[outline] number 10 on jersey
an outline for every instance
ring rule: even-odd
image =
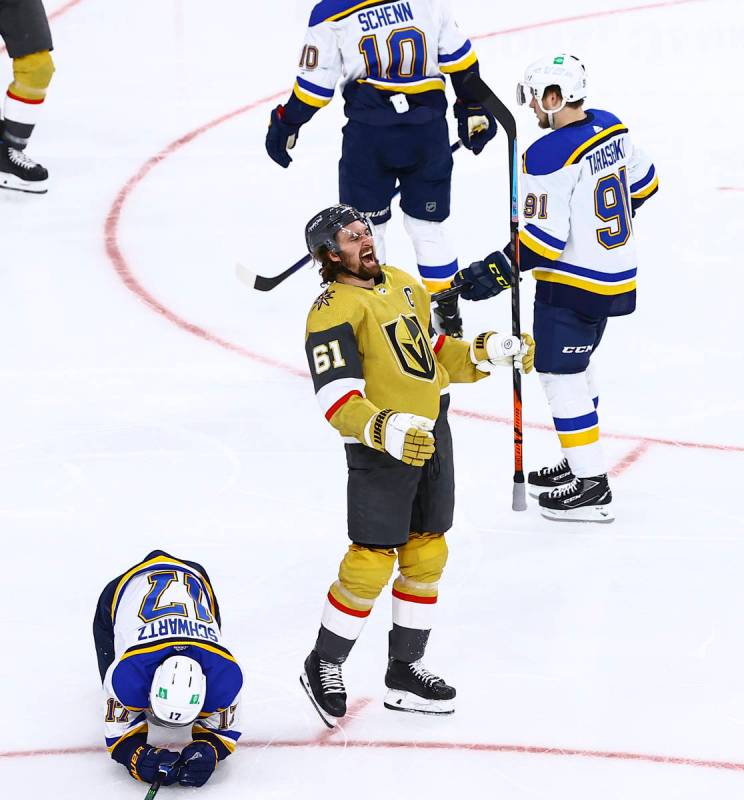
[[[425,34],[414,26],[393,30],[386,39],[388,68],[383,72],[382,64],[376,35],[369,35],[362,38],[359,43],[359,51],[364,57],[369,78],[380,80],[422,79],[425,75],[426,70],[427,52]]]

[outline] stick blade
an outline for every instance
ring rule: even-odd
[[[240,262],[235,263],[235,272],[236,276],[240,282],[252,289],[257,289],[256,283],[257,275]]]

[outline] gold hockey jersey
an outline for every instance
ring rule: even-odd
[[[371,289],[335,282],[331,283],[315,301],[308,315],[306,334],[306,352],[318,402],[326,418],[347,441],[364,443],[363,431],[371,416],[386,408],[436,419],[439,413],[440,395],[445,392],[450,382],[463,383],[474,382],[489,374],[478,369],[470,360],[470,343],[433,333],[430,318],[430,296],[416,278],[401,270],[384,264],[379,282]]]

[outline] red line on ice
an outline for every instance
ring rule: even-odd
[[[249,741],[241,739],[237,747],[249,749],[292,748],[305,748],[394,749],[461,751],[481,753],[498,753],[524,755],[542,755],[643,762],[668,765],[736,771],[744,771],[744,763],[618,751],[605,751],[558,747],[548,747],[475,742],[409,741],[372,741],[349,739],[336,736],[334,731],[330,730],[311,740],[281,740]],[[65,756],[71,755],[106,754],[105,747],[89,747],[52,748],[33,750],[0,752],[0,759]],[[369,701],[363,700],[362,706]]]
[[[668,0],[664,2],[660,2],[644,5],[584,13],[577,15],[528,24],[483,34],[470,35],[470,40],[478,40],[496,37],[530,30],[610,16],[626,14],[650,10],[654,10],[697,2],[703,2],[707,0]]]
[[[281,92],[262,98],[217,118],[186,134],[168,145],[145,163],[129,180],[119,192],[107,217],[105,225],[105,241],[107,253],[124,284],[128,288],[154,311],[182,329],[211,343],[268,366],[281,369],[297,376],[305,377],[307,372],[254,352],[222,338],[176,314],[157,299],[135,278],[121,250],[118,240],[118,228],[123,207],[131,192],[149,173],[158,164],[173,153],[207,131],[245,112],[285,95]]]
[[[632,434],[608,433],[603,430],[601,434],[602,438],[646,443],[648,445],[656,444],[691,449],[698,449],[731,452],[744,452],[744,445],[733,445],[709,443],[641,436]],[[455,408],[450,410],[451,414],[480,421],[493,422],[510,426],[514,423],[512,418]],[[554,431],[553,425],[526,422],[523,427],[537,430]]]

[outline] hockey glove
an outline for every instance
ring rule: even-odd
[[[284,120],[285,110],[283,105],[278,105],[271,113],[270,121],[265,144],[268,155],[282,167],[287,168],[292,161],[287,150],[293,149],[297,139],[300,126],[288,123]]]
[[[365,444],[379,451],[386,451],[395,458],[413,466],[420,467],[433,456],[435,449],[435,440],[431,432],[434,427],[434,420],[408,413],[395,412],[385,409],[372,416],[365,427],[363,436]]]
[[[216,769],[218,757],[214,746],[204,741],[197,741],[189,744],[182,750],[179,772],[179,783],[184,786],[202,787]]]
[[[176,765],[181,757],[180,753],[147,745],[139,745],[132,755],[129,764],[129,771],[132,776],[146,783],[151,783],[157,779],[161,781],[162,785],[170,785],[176,783],[179,779],[179,770]]]
[[[483,106],[476,103],[466,103],[458,99],[452,108],[458,124],[458,136],[465,147],[477,155],[481,152],[489,141],[496,135],[498,126],[494,116]]]
[[[467,267],[457,272],[452,281],[453,286],[464,285],[460,295],[464,300],[480,301],[494,296],[511,286],[513,275],[510,263],[502,252],[495,251],[481,261],[473,262]]]
[[[470,356],[474,364],[479,365],[485,362],[495,365],[512,366],[513,362],[524,375],[531,372],[534,366],[535,342],[529,334],[521,334],[521,342],[517,336],[505,335],[494,332],[486,332],[478,335],[471,344]]]

